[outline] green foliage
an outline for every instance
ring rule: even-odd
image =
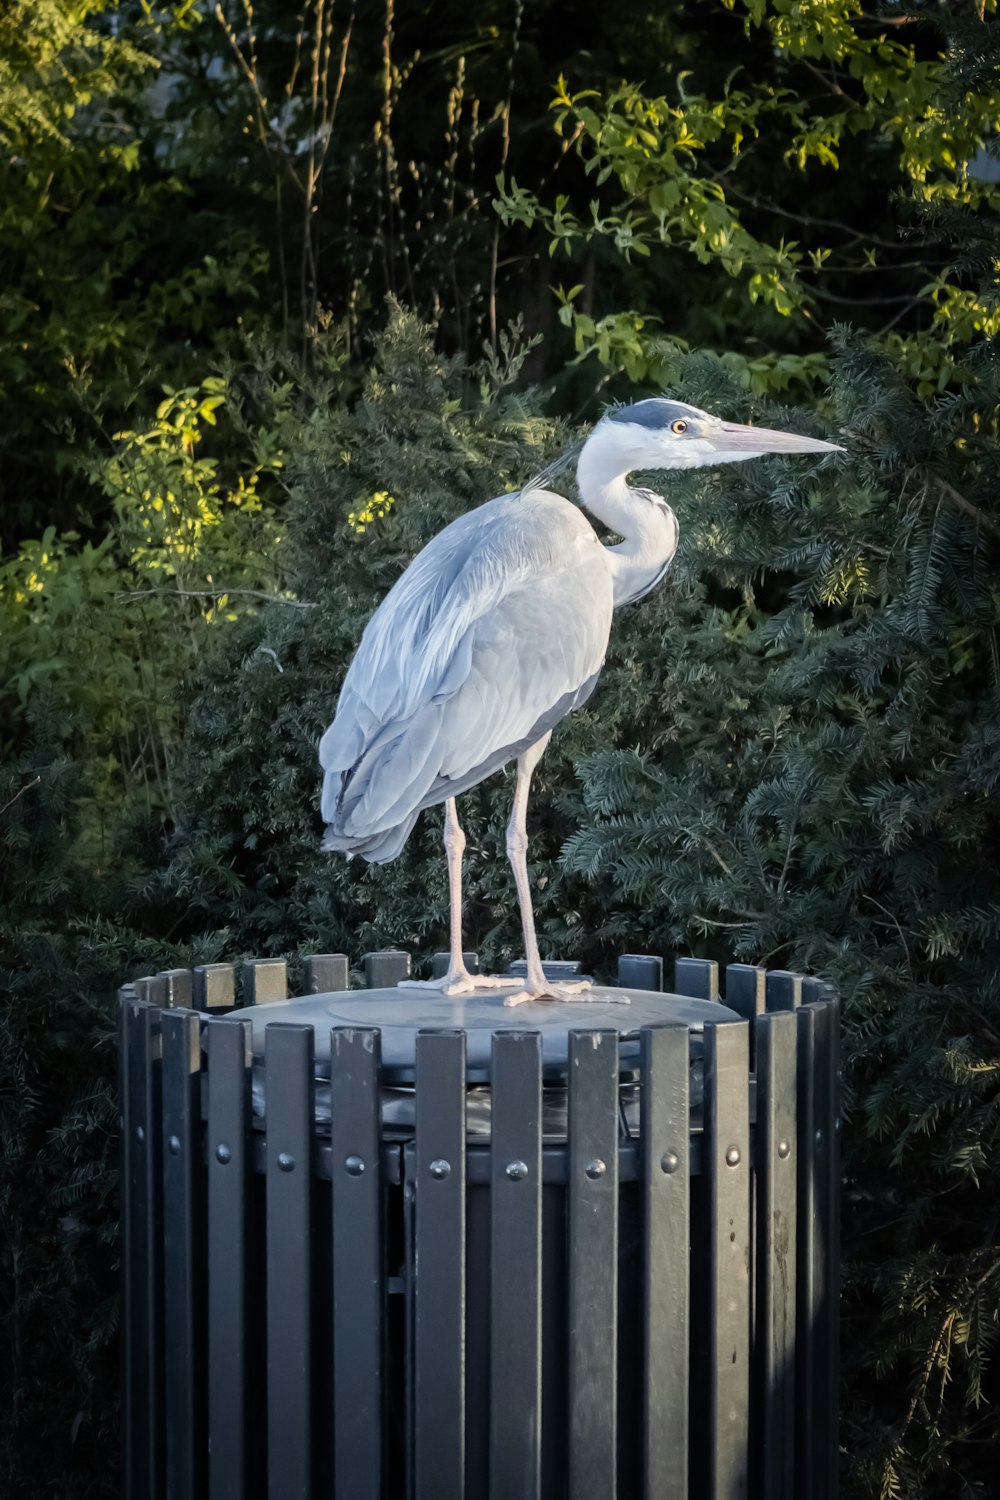
[[[290,400],[287,363],[277,356],[263,365],[255,381],[242,381],[243,420],[273,428],[286,458],[285,563],[289,584],[303,610],[271,606],[242,622],[201,664],[179,776],[179,826],[165,871],[149,880],[140,899],[169,920],[177,936],[217,941],[220,915],[234,947],[245,952],[348,951],[357,959],[368,948],[400,943],[424,953],[441,944],[447,913],[446,876],[440,856],[440,815],[424,818],[400,859],[385,868],[321,855],[316,745],[334,710],[340,680],[368,614],[406,563],[427,540],[462,509],[516,486],[521,475],[540,470],[555,452],[560,430],[515,383],[528,351],[515,330],[501,340],[501,354],[473,366],[436,355],[424,326],[398,308],[376,348],[373,368],[359,397],[349,405],[334,399],[342,377],[334,335],[320,341],[314,353],[315,370]],[[467,798],[472,882],[469,937],[497,962],[520,948],[503,842],[503,805],[510,790],[500,778]],[[575,943],[560,910],[556,836],[547,858],[552,875],[541,912],[566,949]],[[572,785],[565,757],[555,755],[548,775]],[[234,722],[248,726],[245,735],[232,734]]]
[[[848,1077],[844,1442],[849,1493],[926,1500],[990,1491],[998,1295],[995,1150],[1000,902],[995,866],[997,661],[996,198],[977,148],[996,139],[998,42],[992,6],[862,10],[859,0],[704,0],[630,11],[513,4],[355,7],[225,4],[126,7],[46,0],[0,13],[0,1028],[0,1247],[4,1494],[115,1494],[113,993],[126,974],[218,958],[403,944],[423,960],[444,942],[448,902],[437,811],[422,816],[400,860],[381,869],[320,854],[316,746],[366,618],[416,550],[456,512],[521,483],[578,434],[548,411],[596,415],[598,394],[663,388],[729,416],[838,433],[850,459],[812,466],[778,460],[671,480],[683,547],[664,588],[619,616],[599,690],[558,732],[535,778],[531,856],[542,949],[604,971],[623,948],[684,949],[812,967],[842,988]],[[510,774],[467,793],[469,940],[493,966],[521,948],[504,847]],[[872,336],[820,330],[830,308]]]
[[[886,333],[900,324],[915,337],[897,334],[890,343],[924,395],[964,378],[960,352],[971,337],[998,332],[995,305],[942,264],[930,220],[952,210],[995,220],[1000,196],[968,166],[997,130],[1000,102],[995,78],[981,68],[962,90],[952,87],[954,54],[927,52],[927,32],[939,26],[946,48],[963,26],[942,9],[880,25],[856,2],[790,5],[783,0],[725,0],[726,8],[745,13],[741,62],[722,71],[709,50],[676,59],[668,94],[654,95],[635,85],[575,91],[560,77],[552,104],[557,133],[579,158],[592,195],[585,208],[566,191],[551,198],[501,176],[495,206],[504,222],[544,230],[550,256],[581,260],[598,251],[611,287],[610,311],[595,315],[586,283],[558,291],[561,318],[573,331],[575,348],[636,379],[672,383],[679,354],[695,340],[724,348],[748,390],[779,392],[814,375],[817,352],[807,332],[826,303],[838,304],[866,323],[873,308]],[[648,287],[651,275],[674,288],[666,306],[654,296],[630,312],[620,306],[630,287]],[[901,237],[893,198],[906,193],[925,234]],[[859,213],[853,191],[830,180],[837,173],[866,182],[872,210]],[[636,255],[651,261],[647,275],[628,277],[622,270]],[[710,274],[690,274],[685,257]],[[725,278],[740,282],[736,296]]]
[[[605,886],[614,936],[656,951],[688,950],[822,973],[844,998],[844,1050],[848,1088],[845,1356],[849,1385],[844,1429],[856,1484],[884,1495],[953,1495],[961,1481],[988,1483],[989,1461],[979,1457],[999,1436],[990,1361],[996,1345],[1000,1265],[994,1125],[1000,1090],[1000,885],[997,878],[998,672],[996,365],[981,359],[978,382],[961,397],[931,408],[919,401],[886,357],[846,332],[834,341],[832,402],[837,429],[851,456],[844,466],[758,465],[674,482],[684,542],[673,580],[616,633],[606,686],[629,726],[629,745],[604,749],[579,765],[588,817],[564,848],[565,867]],[[710,365],[692,363],[682,372],[685,397],[719,408],[726,392]],[[763,409],[767,425],[789,425],[790,413]]]

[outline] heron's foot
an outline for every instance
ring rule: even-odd
[[[574,1002],[612,1003],[630,1004],[628,996],[615,994],[604,989],[594,992],[592,980],[544,982],[537,987],[524,988],[505,998],[504,1005],[510,1007],[525,1003]]]
[[[439,978],[427,980],[402,980],[397,987],[430,991],[440,995],[449,996],[471,995],[475,993],[510,986],[511,979],[473,974],[464,969],[447,973]]]

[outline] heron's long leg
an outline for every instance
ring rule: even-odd
[[[527,852],[528,842],[526,826],[527,807],[532,774],[550,739],[550,734],[546,734],[519,757],[517,764],[517,775],[511,815],[507,831],[507,850],[514,877],[520,908],[523,938],[527,968],[526,980],[528,993],[544,994],[546,986],[537,941],[530,888],[527,871]]]
[[[509,980],[471,974],[464,963],[462,933],[463,900],[462,893],[462,862],[467,840],[458,819],[456,799],[452,797],[445,800],[444,838],[449,880],[449,965],[445,975],[435,980],[403,980],[399,987],[428,989],[449,995],[469,994],[479,989],[500,988],[510,984]]]
[[[517,764],[517,776],[511,816],[507,832],[507,849],[514,876],[520,906],[527,971],[525,988],[505,998],[506,1007],[537,1000],[578,1000],[599,999],[605,1002],[612,998],[606,991],[590,996],[591,983],[590,979],[552,982],[546,980],[538,947],[527,868],[527,839],[526,818],[531,776],[549,741],[551,734],[546,734],[520,757]]]
[[[449,976],[455,978],[460,977],[470,977],[464,963],[462,937],[462,862],[467,840],[458,819],[456,799],[452,796],[445,801],[444,840],[448,866],[450,922],[449,943]]]

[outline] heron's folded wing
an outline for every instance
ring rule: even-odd
[[[497,764],[555,710],[560,718],[603,661],[611,619],[611,585],[603,550],[581,512],[560,497],[502,497],[452,523],[416,558],[372,618],[343,686],[336,719],[322,740],[319,754],[326,772],[323,811],[329,823],[340,817],[358,831],[387,825],[427,799],[430,788],[463,782],[480,766]],[[432,801],[451,794],[441,789]]]

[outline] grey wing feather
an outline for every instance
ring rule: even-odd
[[[336,717],[320,743],[320,760],[325,772],[321,810],[328,827],[324,847],[355,851],[370,859],[388,860],[398,853],[420,809],[470,787],[524,749],[590,693],[604,656],[611,622],[612,590],[603,548],[580,511],[559,496],[538,492],[503,497],[459,518],[435,537],[411,564],[372,617],[341,690]]]

